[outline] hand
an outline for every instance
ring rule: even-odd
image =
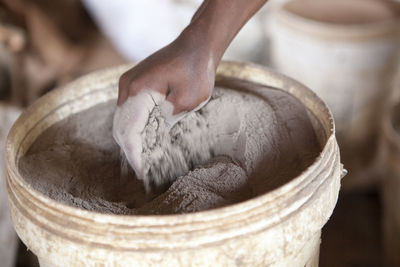
[[[167,46],[153,54],[122,75],[119,82],[119,88],[118,105],[122,105],[126,101],[128,97],[135,97],[142,91],[154,91],[160,93],[169,102],[174,106],[173,115],[184,113],[195,109],[208,100],[212,92],[214,85],[216,67],[211,54],[205,46],[201,46],[195,42],[194,38],[186,37],[184,32],[179,38]]]
[[[166,120],[167,124],[171,127],[189,111],[200,108],[210,98],[214,84],[216,67],[212,57],[205,45],[201,48],[194,40],[186,36],[184,31],[177,40],[147,58],[121,76],[119,84],[118,107],[115,113],[113,131],[114,138],[123,150],[127,160],[134,169],[138,178],[143,180],[141,155],[142,149],[141,134],[146,124],[150,113],[156,105],[160,106],[163,116]]]
[[[224,52],[234,37],[247,20],[264,4],[267,0],[256,0],[252,1],[242,0],[233,1],[229,0],[205,0],[189,25],[174,42],[150,56],[121,76],[119,84],[118,106],[114,116],[113,135],[139,179],[143,179],[142,148],[141,136],[151,112],[156,105],[160,106],[161,113],[170,127],[184,116],[186,112],[200,108],[210,98],[214,84],[216,68]]]

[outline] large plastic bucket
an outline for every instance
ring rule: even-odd
[[[337,138],[341,148],[343,161],[349,171],[349,175],[343,182],[344,188],[352,189],[358,187],[369,186],[376,182],[376,176],[373,168],[376,154],[378,129],[382,115],[382,106],[390,88],[389,82],[395,68],[397,60],[396,55],[400,48],[400,12],[395,10],[400,7],[393,2],[381,0],[337,0],[333,1],[317,0],[292,0],[282,6],[275,14],[271,32],[272,36],[271,51],[272,63],[277,70],[303,83],[314,91],[326,102],[333,112],[336,122]],[[303,8],[306,2],[309,11],[305,12]]]
[[[238,204],[216,209],[188,214],[155,216],[127,216],[102,214],[68,206],[47,197],[31,188],[18,171],[18,162],[41,133],[55,123],[75,113],[117,97],[118,78],[126,67],[107,70],[86,76],[60,89],[47,94],[25,111],[12,128],[7,141],[6,150],[9,200],[15,228],[22,241],[37,255],[42,266],[234,266],[318,266],[318,260],[321,230],[332,213],[336,203],[340,186],[341,168],[339,151],[334,132],[334,122],[328,108],[315,94],[301,84],[259,66],[225,62],[220,64],[216,79],[218,84],[223,84],[233,79],[270,86],[287,92],[295,97],[307,107],[322,146],[320,156],[299,176],[280,187],[263,195]]]

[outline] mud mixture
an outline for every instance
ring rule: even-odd
[[[82,112],[73,115],[53,125],[39,137],[19,163],[21,174],[33,188],[54,199],[69,205],[93,211],[117,214],[164,214],[187,213],[225,206],[243,201],[270,191],[290,181],[312,164],[321,151],[321,147],[312,125],[309,113],[297,99],[280,90],[260,88],[250,88],[252,92],[220,88],[216,88],[209,103],[200,110],[187,116],[171,129],[169,140],[178,143],[180,148],[180,156],[187,160],[181,176],[170,178],[170,184],[161,190],[146,194],[143,183],[135,178],[132,172],[128,175],[121,175],[121,164],[119,147],[112,138],[112,124],[115,101],[100,104]],[[154,162],[162,161],[162,154],[159,148],[163,141],[157,138],[157,133],[162,127],[162,120],[153,112],[144,133],[145,143],[143,153],[144,157],[152,158]],[[172,171],[164,170],[166,175]]]

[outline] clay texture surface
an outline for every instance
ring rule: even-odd
[[[52,198],[67,204],[89,210],[117,214],[170,214],[195,212],[234,204],[268,192],[290,181],[311,165],[319,154],[321,149],[306,109],[297,99],[280,90],[262,87],[255,87],[245,91],[222,88],[216,88],[209,103],[200,110],[187,116],[170,130],[167,135],[159,133],[166,129],[163,121],[154,110],[143,133],[145,143],[143,153],[150,172],[152,164],[158,164],[158,170],[164,175],[170,175],[169,184],[161,190],[146,193],[144,184],[135,178],[133,172],[128,175],[121,175],[121,164],[119,147],[112,138],[112,124],[115,101],[100,104],[85,111],[75,114],[52,126],[39,137],[19,163],[19,167],[23,176],[35,189]],[[174,170],[160,168],[160,166],[171,166],[162,161],[169,158],[162,153],[175,157],[173,161],[182,162]]]

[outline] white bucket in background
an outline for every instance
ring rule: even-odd
[[[271,32],[272,36],[271,50],[272,64],[278,71],[300,81],[317,93],[330,107],[335,117],[338,141],[340,145],[344,164],[349,171],[349,175],[343,182],[344,189],[370,185],[375,182],[376,175],[374,167],[377,143],[377,132],[382,115],[382,107],[389,91],[389,83],[396,61],[396,54],[400,47],[400,30],[398,5],[393,2],[382,0],[294,0],[285,4],[275,13]]]

